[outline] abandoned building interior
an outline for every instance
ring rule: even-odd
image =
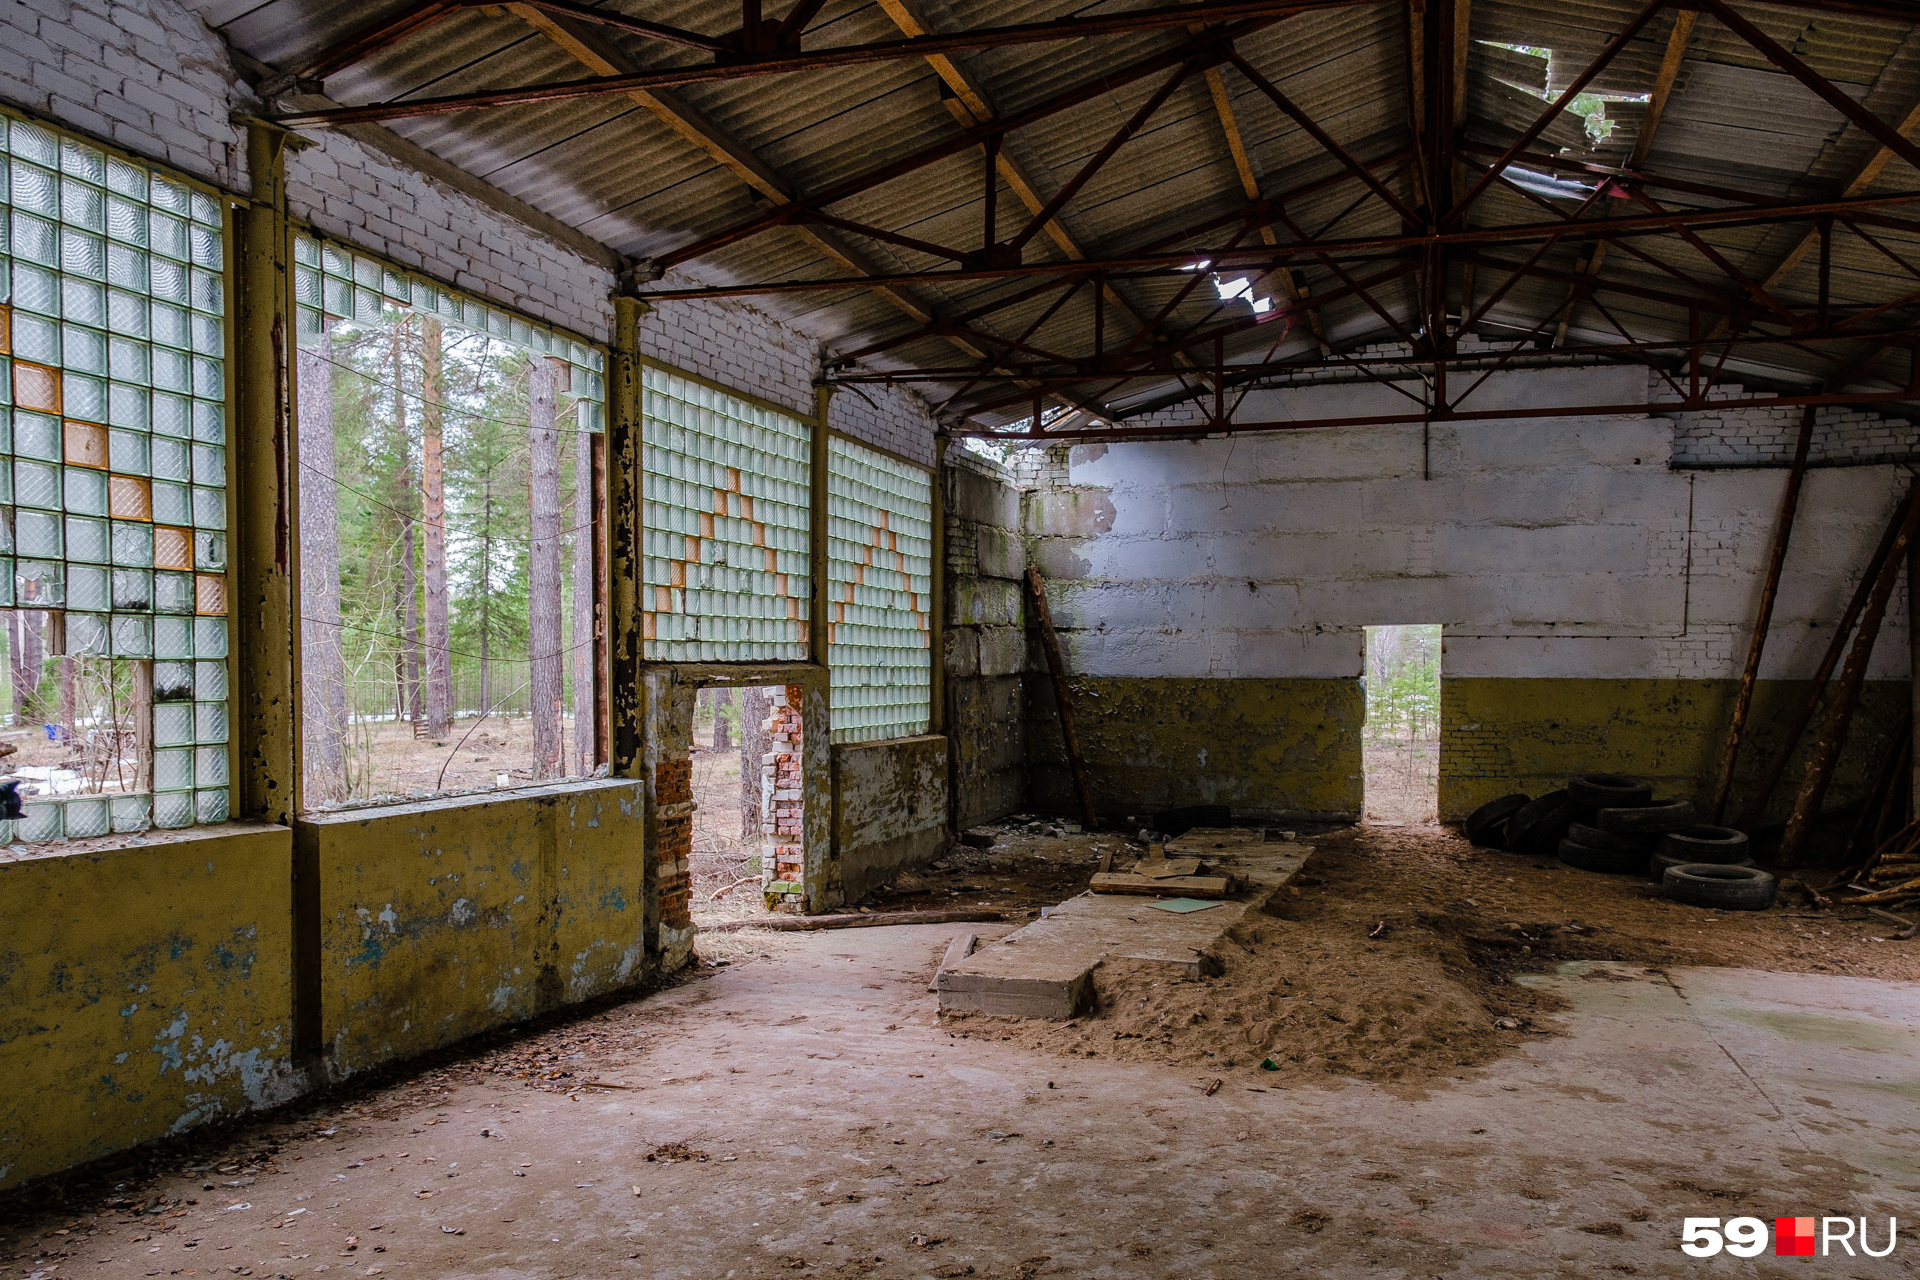
[[[1187,1277],[1693,1274],[1701,1258],[1818,1255],[1831,1276],[1910,1276],[1920,1260],[1896,1221],[1920,1184],[1910,1109],[1920,1085],[1920,681],[1920,16],[1906,0],[1103,0],[1080,4],[832,0],[16,0],[0,11],[0,1058],[0,1269],[25,1276]]]

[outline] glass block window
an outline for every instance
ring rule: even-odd
[[[650,366],[643,375],[644,563],[642,618],[645,658],[666,661],[805,660],[809,611],[809,428],[806,422]]]
[[[45,719],[45,737],[67,761],[34,766],[24,748],[11,763],[28,782],[28,815],[12,834],[29,841],[220,821],[228,817],[228,651],[225,205],[216,193],[152,166],[122,158],[48,126],[0,113],[8,237],[0,257],[0,394],[0,606],[33,620],[8,627],[11,656],[46,663],[46,684],[22,683],[11,717]],[[150,751],[135,739],[150,726]]]
[[[297,311],[294,370],[300,504],[303,737],[300,764],[303,808],[314,810],[506,789],[592,775],[603,759],[600,656],[605,636],[604,478],[605,350],[335,243],[301,235],[295,242],[293,282]]]
[[[529,352],[543,354],[570,367],[565,379],[573,429],[600,434],[605,426],[605,354],[602,349],[440,285],[334,243],[301,236],[296,238],[294,283],[299,343],[311,347],[327,326],[341,321],[374,327],[409,314],[431,316],[470,333],[484,335]]]
[[[858,742],[924,733],[928,725],[931,668],[932,494],[929,473],[837,436],[829,441],[829,655],[833,742]]]

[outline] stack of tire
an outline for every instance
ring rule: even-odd
[[[1700,823],[1694,805],[1686,800],[1656,800],[1650,783],[1624,775],[1599,773],[1572,778],[1566,787],[1535,799],[1516,793],[1489,802],[1467,818],[1465,833],[1473,844],[1540,856],[1557,855],[1564,865],[1599,874],[1645,874],[1661,884],[1664,897],[1693,905],[1723,909],[1765,909],[1774,901],[1775,879],[1753,865],[1747,835],[1733,829]]]

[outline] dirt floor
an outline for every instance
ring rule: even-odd
[[[761,849],[760,836],[743,833],[740,784],[741,757],[737,747],[716,751],[711,746],[711,729],[704,727],[697,733],[693,761],[693,789],[695,804],[689,865],[692,912],[697,924],[771,916],[759,887]]]
[[[1368,740],[1363,743],[1365,818],[1368,822],[1407,825],[1431,824],[1437,819],[1438,739],[1405,742]]]
[[[1434,827],[1363,827],[1301,836],[1318,848],[1273,916],[1242,927],[1223,951],[1220,977],[1180,982],[1136,968],[1102,971],[1098,1014],[1066,1024],[938,1016],[926,983],[953,927],[706,935],[702,963],[657,992],[624,996],[387,1070],[318,1098],[130,1154],[0,1199],[0,1263],[26,1277],[397,1275],[518,1277],[1035,1276],[1549,1275],[1697,1273],[1671,1246],[1679,1212],[1860,1212],[1881,1185],[1805,1144],[1854,1142],[1857,1120],[1762,1142],[1739,1125],[1774,1125],[1766,1105],[1672,1074],[1653,1050],[1619,1050],[1606,1078],[1568,1053],[1608,1051],[1610,1031],[1578,1032],[1580,988],[1534,982],[1581,958],[1632,961],[1622,972],[1596,971],[1593,999],[1689,966],[1728,966],[1859,979],[1920,979],[1920,944],[1884,940],[1892,923],[1852,911],[1721,914],[1662,902],[1647,883],[1484,850]],[[944,866],[869,903],[892,909],[985,902],[1008,908],[1007,929],[1082,886],[1115,836],[1079,835],[1040,819],[1001,826],[993,849],[955,849]],[[1647,1072],[1695,1108],[1669,1115]]]

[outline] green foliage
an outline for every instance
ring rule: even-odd
[[[425,318],[391,309],[376,322],[337,322],[331,340],[343,648],[349,717],[361,761],[351,767],[350,791],[358,797],[380,789],[367,758],[373,722],[410,718],[421,703],[413,688],[425,681],[426,594],[429,576],[422,469],[428,411],[439,410],[442,441],[446,587],[453,717],[457,720],[530,715],[529,619],[531,518],[528,376],[533,358],[526,350],[477,331],[446,323],[441,334],[441,379],[435,395],[426,387]],[[579,501],[574,399],[559,394],[563,706],[572,707],[575,647],[592,639],[572,636],[575,540],[592,536],[590,503]]]
[[[1366,657],[1367,737],[1375,742],[1428,740],[1437,737],[1439,727],[1441,630],[1439,626],[1368,627]]]

